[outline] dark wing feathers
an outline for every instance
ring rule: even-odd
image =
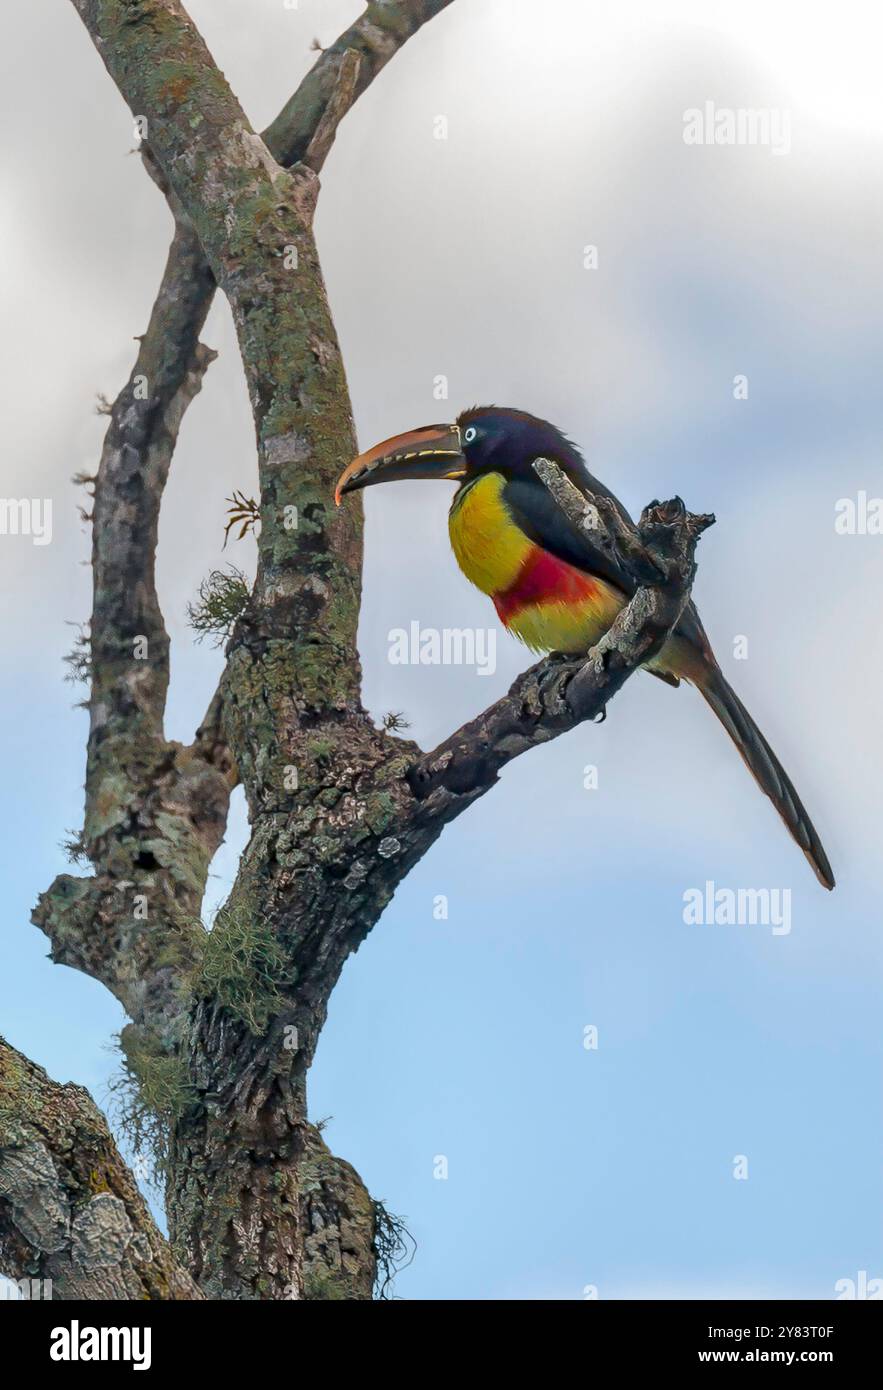
[[[606,580],[630,596],[635,591],[635,584],[616,557],[597,544],[590,531],[582,530],[561,510],[552,494],[538,477],[515,477],[507,480],[501,497],[518,527],[538,546],[577,568]],[[592,495],[588,488],[580,487],[589,499]],[[598,491],[606,495],[606,489],[599,487]]]
[[[607,581],[630,597],[635,591],[636,583],[618,558],[596,543],[590,531],[580,529],[563,513],[552,495],[538,476],[508,478],[502,493],[503,499],[516,524],[534,543],[575,567]],[[697,650],[705,661],[716,666],[709,642],[694,604],[690,601],[684,610],[675,632]],[[577,475],[572,466],[566,468],[567,475],[589,501],[598,494],[614,502],[624,518],[631,519],[627,510],[611,491],[583,467]]]

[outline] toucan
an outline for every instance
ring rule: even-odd
[[[534,652],[588,653],[638,587],[625,562],[567,516],[532,465],[539,457],[553,461],[588,500],[602,496],[628,515],[613,493],[590,473],[577,447],[555,426],[522,410],[490,406],[466,409],[453,424],[427,426],[389,438],[351,461],[338,480],[334,498],[372,485],[396,480],[447,479],[458,483],[449,514],[449,534],[455,557],[465,576],[492,600],[504,626]],[[823,886],[832,890],[835,880],[822,843],[793,785],[761,731],[723,675],[692,600],[659,653],[645,668],[675,687],[683,680],[694,685],[720,720],[762,791],[769,797]]]

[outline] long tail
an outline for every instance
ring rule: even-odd
[[[717,666],[703,663],[702,675],[694,682],[729,734],[761,790],[770,798],[788,830],[807,858],[821,884],[829,890],[834,887],[835,881],[828,859],[819,837],[792,783],[764,736]]]

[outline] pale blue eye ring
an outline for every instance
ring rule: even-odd
[[[465,431],[463,436],[464,442],[468,444],[474,441],[477,435],[476,427],[470,426]]]

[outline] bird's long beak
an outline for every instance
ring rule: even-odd
[[[335,502],[339,505],[343,495],[373,484],[397,480],[426,479],[455,479],[465,476],[466,462],[461,451],[460,432],[456,425],[430,425],[387,439],[353,460],[340,476],[335,489]]]

